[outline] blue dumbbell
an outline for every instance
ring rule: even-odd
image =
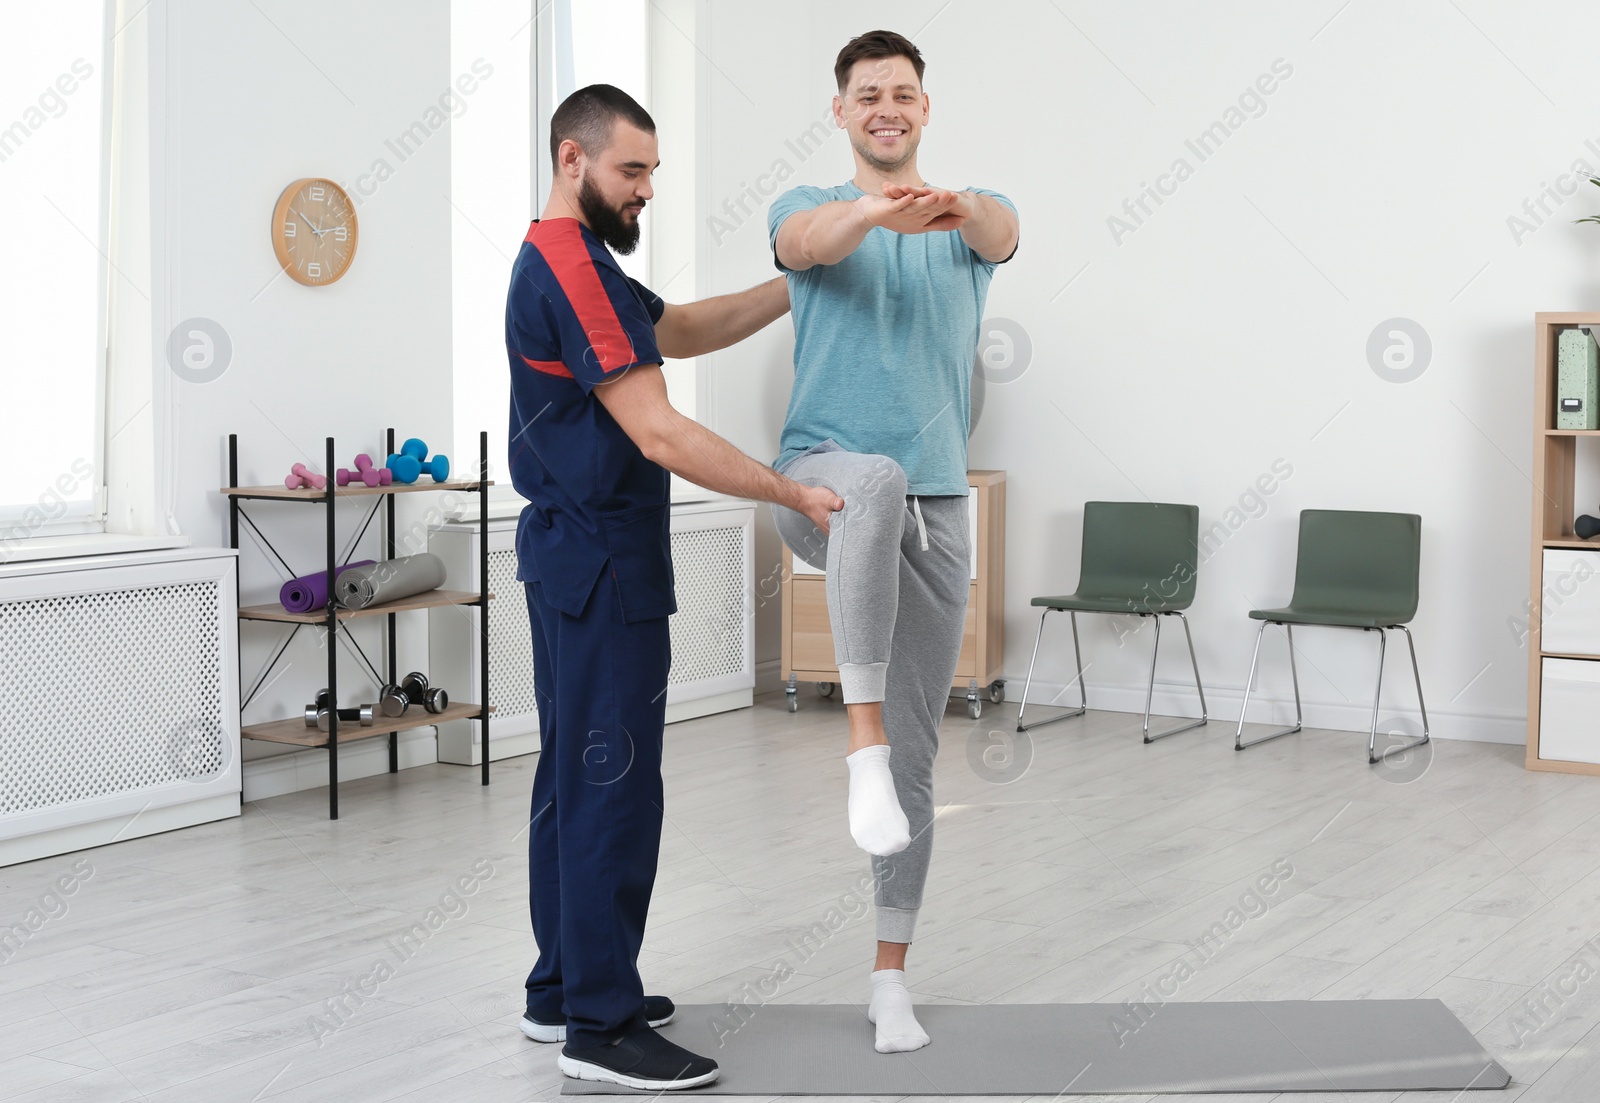
[[[449,476],[449,459],[443,455],[436,455],[429,461],[427,444],[418,438],[409,438],[403,444],[399,454],[390,456],[388,465],[394,473],[395,481],[413,483],[422,474],[427,474],[436,482],[446,481]],[[394,462],[398,456],[402,461],[398,469]]]

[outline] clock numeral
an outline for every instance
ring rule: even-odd
[[[291,238],[297,236],[297,224],[291,221],[284,223],[283,237]]]
[[[321,263],[313,262],[307,266],[307,275],[312,278],[321,278],[323,273]]]
[[[342,242],[348,240],[348,227],[344,225],[340,225],[335,231],[334,236],[335,240]]]
[[[311,186],[308,191],[308,198],[314,201],[324,201],[326,197],[326,189],[321,186]]]

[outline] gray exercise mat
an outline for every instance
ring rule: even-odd
[[[719,1061],[720,1080],[696,1093],[729,1095],[1009,1095],[1386,1091],[1502,1089],[1511,1079],[1440,1000],[1168,1003],[1151,1007],[1143,1024],[1124,1004],[990,1005],[923,1005],[916,1012],[934,1043],[914,1053],[883,1055],[873,1049],[874,1031],[861,1008],[849,1005],[768,1005],[747,1007],[736,1017],[726,1005],[685,1005],[661,1032],[676,1043]],[[562,1094],[656,1094],[568,1079]]]
[[[445,581],[445,566],[438,556],[428,553],[397,558],[347,570],[338,574],[335,584],[339,606],[349,609],[364,609],[374,604],[402,599],[440,587]]]

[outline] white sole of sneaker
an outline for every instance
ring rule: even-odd
[[[671,1080],[653,1080],[630,1076],[562,1054],[557,1061],[560,1071],[569,1078],[599,1082],[606,1082],[637,1089],[662,1091],[695,1088],[714,1082],[718,1077],[719,1069],[700,1076]]]
[[[532,1040],[542,1043],[564,1043],[566,1039],[566,1028],[564,1024],[552,1025],[535,1023],[524,1017],[519,1020],[519,1028],[524,1035]],[[654,1028],[658,1028],[672,1021],[675,1016],[675,1010],[662,1018],[648,1021],[648,1025]]]

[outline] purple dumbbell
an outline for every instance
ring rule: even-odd
[[[287,489],[297,489],[309,486],[314,489],[320,490],[326,487],[327,483],[326,477],[307,469],[303,463],[295,463],[289,475],[285,477],[284,483]]]
[[[345,486],[358,479],[368,487],[387,485],[392,481],[392,474],[388,468],[374,468],[370,456],[362,452],[355,457],[355,470],[340,468],[336,475],[338,486]]]

